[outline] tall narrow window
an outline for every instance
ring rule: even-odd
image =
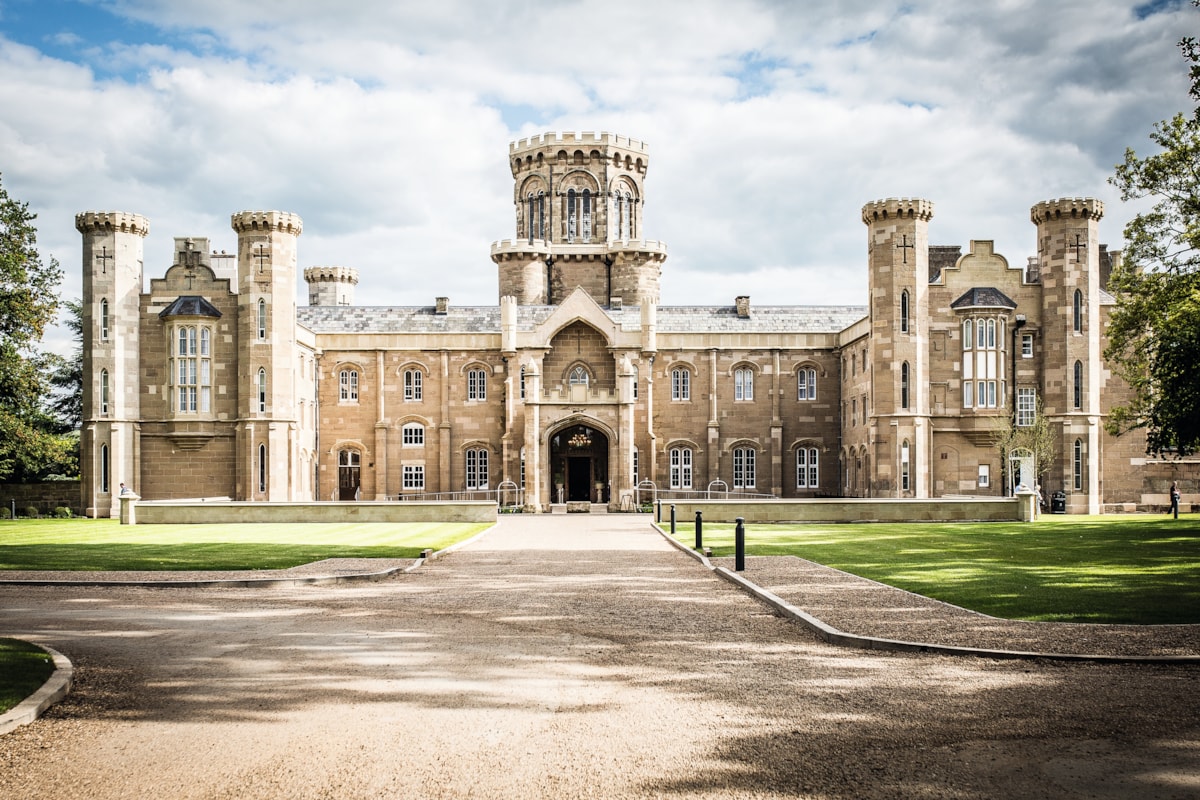
[[[526,452],[523,446],[520,451],[520,487],[523,491],[526,487]]]
[[[796,488],[808,488],[808,465],[807,463],[808,449],[801,447],[796,450]]]
[[[110,412],[110,398],[109,375],[107,369],[102,369],[100,375],[100,412],[102,416],[108,416]]]
[[[688,448],[671,448],[669,455],[670,473],[669,477],[670,489],[692,489],[692,473],[693,457],[692,450]]]
[[[1081,360],[1075,360],[1073,370],[1073,408],[1078,409],[1082,409],[1083,391],[1083,366]]]
[[[267,485],[267,449],[265,444],[260,444],[258,450],[258,491],[261,493],[266,491]]]
[[[200,402],[199,411],[203,413],[211,413],[211,332],[209,328],[203,326],[199,331],[199,378]]]
[[[423,375],[419,370],[413,369],[403,371],[404,393],[404,402],[418,402],[422,400],[423,394]]]
[[[264,368],[260,368],[257,375],[257,390],[258,410],[261,414],[267,410],[267,374]]]
[[[358,402],[359,396],[359,373],[355,370],[341,370],[339,374],[339,400],[343,402]]]
[[[909,364],[906,360],[901,366],[901,409],[909,409],[910,381],[910,369]]]
[[[576,193],[573,188],[568,190],[567,197],[567,240],[570,244],[575,241],[577,220],[576,211]]]
[[[267,335],[267,306],[264,299],[259,299],[257,306],[257,338],[260,340],[265,340]]]
[[[632,238],[634,230],[634,226],[632,221],[633,211],[633,202],[632,197],[627,191],[623,198],[623,210],[621,222],[622,228],[622,240],[628,240]]]
[[[633,448],[631,453],[632,459],[632,484],[636,487],[640,481],[639,478],[639,453],[637,448]]]
[[[632,399],[637,400],[639,396],[640,370],[637,366],[633,366],[632,385]]]
[[[900,303],[900,329],[902,333],[908,333],[910,328],[909,324],[910,308],[910,300],[908,290],[903,290],[901,294]]]
[[[756,451],[751,448],[736,448],[733,453],[733,482],[734,488],[746,489],[756,487]]]
[[[803,368],[798,370],[797,387],[798,391],[797,396],[799,401],[814,401],[817,399],[816,394],[816,380],[817,374],[815,369]]]
[[[908,441],[904,440],[901,446],[901,489],[906,492],[910,490],[911,482],[910,446]]]
[[[1016,425],[1020,427],[1026,427],[1031,426],[1035,423],[1036,409],[1036,390],[1032,388],[1018,388],[1016,416],[1015,421]]]
[[[1083,460],[1082,455],[1083,451],[1082,440],[1076,439],[1073,446],[1073,485],[1075,491],[1082,491],[1083,487]]]
[[[102,298],[100,302],[100,337],[102,341],[108,341],[110,333],[109,304],[107,298]]]
[[[1076,333],[1082,333],[1083,300],[1082,293],[1079,289],[1076,289],[1073,296],[1073,312],[1072,316],[1073,324],[1073,331]]]
[[[100,449],[100,492],[107,493],[110,491],[110,469],[109,448],[107,444],[103,444]]]
[[[486,490],[488,486],[488,450],[480,448],[474,448],[466,450],[466,490]]]
[[[690,372],[684,368],[676,368],[671,371],[672,391],[671,400],[682,401],[690,400]]]
[[[753,370],[746,368],[741,368],[734,371],[735,385],[735,400],[744,401],[750,401],[754,399],[754,375]]]
[[[1033,334],[1026,333],[1021,336],[1021,354],[1022,358],[1033,358]]]
[[[815,448],[809,448],[808,457],[808,488],[813,489],[819,488],[819,449]]]
[[[524,400],[526,397],[526,369],[523,365],[520,369],[519,378],[519,393],[520,399]]]
[[[974,342],[974,333],[973,320],[969,319],[963,320],[963,350],[971,350]]]
[[[486,400],[486,372],[482,369],[472,369],[468,371],[468,394],[467,399],[470,401],[481,401]]]
[[[589,189],[584,189],[582,195],[582,215],[581,236],[583,241],[587,242],[591,240],[592,220],[591,209],[592,197]]]

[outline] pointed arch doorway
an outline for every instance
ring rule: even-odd
[[[595,427],[585,424],[577,424],[563,428],[550,436],[550,454],[551,478],[550,495],[553,503],[576,502],[604,503],[608,501],[608,464],[609,442],[608,437]]]

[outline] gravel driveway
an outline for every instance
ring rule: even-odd
[[[1200,667],[1074,664],[873,653],[828,647],[672,549],[637,516],[510,518],[471,546],[378,584],[261,589],[0,587],[0,631],[44,642],[70,657],[77,667],[75,691],[40,721],[0,738],[0,797],[336,798],[355,797],[487,798],[596,797],[1200,798]]]

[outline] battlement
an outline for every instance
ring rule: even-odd
[[[547,147],[562,146],[597,146],[618,148],[648,155],[649,146],[642,141],[607,132],[548,132],[543,134],[518,140],[510,143],[510,156]]]
[[[302,233],[302,222],[299,216],[290,212],[274,211],[243,211],[231,214],[231,226],[238,234],[253,231],[270,231],[284,233],[289,233],[297,237]]]
[[[928,200],[916,198],[889,198],[866,203],[862,209],[862,219],[865,224],[892,219],[918,219],[927,222],[931,219],[934,213],[934,204]]]
[[[546,240],[536,239],[531,241],[524,239],[505,239],[491,243],[491,256],[493,260],[516,258],[543,258],[549,255],[551,251],[550,243]]]
[[[303,276],[307,283],[321,282],[338,282],[356,285],[359,279],[357,269],[340,266],[315,266],[304,269]]]
[[[130,233],[145,237],[149,232],[149,221],[146,217],[134,213],[117,211],[107,212],[88,211],[79,213],[75,216],[75,227],[81,233],[97,232],[102,233],[113,232]]]
[[[1037,203],[1031,209],[1030,216],[1033,223],[1038,225],[1063,218],[1100,220],[1104,213],[1104,206],[1102,201],[1094,198],[1060,198]]]

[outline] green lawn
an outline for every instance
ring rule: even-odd
[[[1047,516],[1034,523],[952,523],[747,525],[747,555],[793,555],[997,617],[1027,620],[1149,624],[1200,623],[1200,515],[1188,514],[1175,521],[1163,516]],[[733,556],[733,525],[705,524],[704,543],[717,556]],[[692,523],[678,529],[678,539],[689,546],[695,543]]]
[[[74,571],[141,570],[217,570],[284,569],[327,558],[415,558],[426,548],[437,550],[466,539],[489,526],[485,523],[311,523],[295,524],[149,525],[121,526],[117,520],[0,520],[0,570],[69,570]]]
[[[0,714],[7,712],[37,690],[47,680],[54,670],[53,660],[47,652],[36,646],[23,641],[0,637]]]

